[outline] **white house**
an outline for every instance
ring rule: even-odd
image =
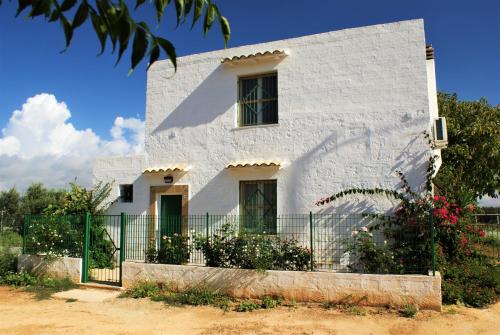
[[[165,215],[229,214],[273,217],[282,214],[337,211],[346,212],[371,210],[373,204],[362,199],[352,206],[339,204],[326,208],[314,206],[317,199],[351,187],[371,187],[396,188],[400,181],[395,174],[395,170],[403,170],[415,190],[423,190],[428,159],[432,152],[423,135],[424,131],[432,132],[433,121],[438,117],[433,50],[426,46],[423,19],[398,22],[337,31],[180,57],[176,74],[168,60],[156,62],[148,71],[145,140],[145,152],[143,156],[99,158],[94,165],[94,180],[114,181],[113,202],[109,213]],[[376,203],[382,210],[390,209],[391,203]]]

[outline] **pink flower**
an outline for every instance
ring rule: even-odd
[[[353,237],[357,236],[359,232],[357,231],[352,231],[351,234],[352,238]]]
[[[367,227],[363,227],[359,229],[361,230],[359,231],[364,232],[368,232],[368,228]]]
[[[161,238],[164,240],[167,240],[168,238],[169,237],[165,235]]]

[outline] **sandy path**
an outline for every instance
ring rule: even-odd
[[[29,294],[0,286],[0,335],[20,334],[93,334],[202,334],[206,335],[217,334],[282,334],[393,334],[397,335],[416,334],[497,334],[500,327],[500,303],[489,309],[479,310],[458,307],[446,308],[446,310],[453,309],[453,313],[422,312],[414,319],[403,318],[394,313],[373,309],[368,310],[368,316],[358,316],[350,315],[334,310],[325,310],[318,307],[280,308],[272,310],[262,310],[249,313],[225,312],[215,308],[205,307],[170,307],[147,300],[119,299],[100,303],[68,302],[55,299],[36,301]]]

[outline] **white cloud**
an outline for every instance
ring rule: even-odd
[[[103,140],[91,129],[78,130],[72,123],[68,122],[71,116],[70,110],[64,102],[58,102],[55,95],[43,93],[28,98],[21,109],[13,112],[0,137],[0,190],[14,186],[23,189],[33,182],[41,182],[51,187],[63,187],[76,178],[80,184],[89,186],[91,182],[91,167],[93,158],[98,156],[140,154],[144,149],[144,122],[136,118],[129,118],[117,117],[110,131],[111,140]]]

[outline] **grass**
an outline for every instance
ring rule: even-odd
[[[281,297],[265,296],[260,302],[253,300],[237,300],[230,297],[222,291],[214,290],[204,286],[196,286],[180,291],[172,289],[170,285],[148,281],[142,281],[137,283],[119,296],[122,298],[128,297],[133,298],[148,298],[153,301],[162,302],[172,306],[211,306],[223,309],[224,311],[228,311],[232,309],[239,312],[247,312],[262,308],[267,309],[272,309],[285,303]],[[295,302],[291,303],[295,306]]]
[[[270,309],[275,308],[283,303],[283,299],[280,297],[275,297],[265,296],[262,300],[261,307],[265,309]]]
[[[54,278],[39,276],[40,277],[34,276],[26,272],[19,273],[10,273],[2,277],[0,284],[9,285],[16,288],[22,288],[26,291],[34,294],[34,297],[38,300],[42,300],[50,298],[51,295],[57,292],[66,291],[78,287],[78,286],[68,278]]]
[[[411,304],[406,304],[400,312],[401,315],[408,318],[412,318],[415,317],[418,312],[418,306]]]
[[[0,234],[0,248],[4,248],[21,247],[22,245],[22,238],[19,234],[12,231],[4,231],[4,232]]]
[[[238,312],[251,312],[260,308],[260,306],[256,303],[250,300],[242,300],[244,301],[240,301],[235,310]]]

